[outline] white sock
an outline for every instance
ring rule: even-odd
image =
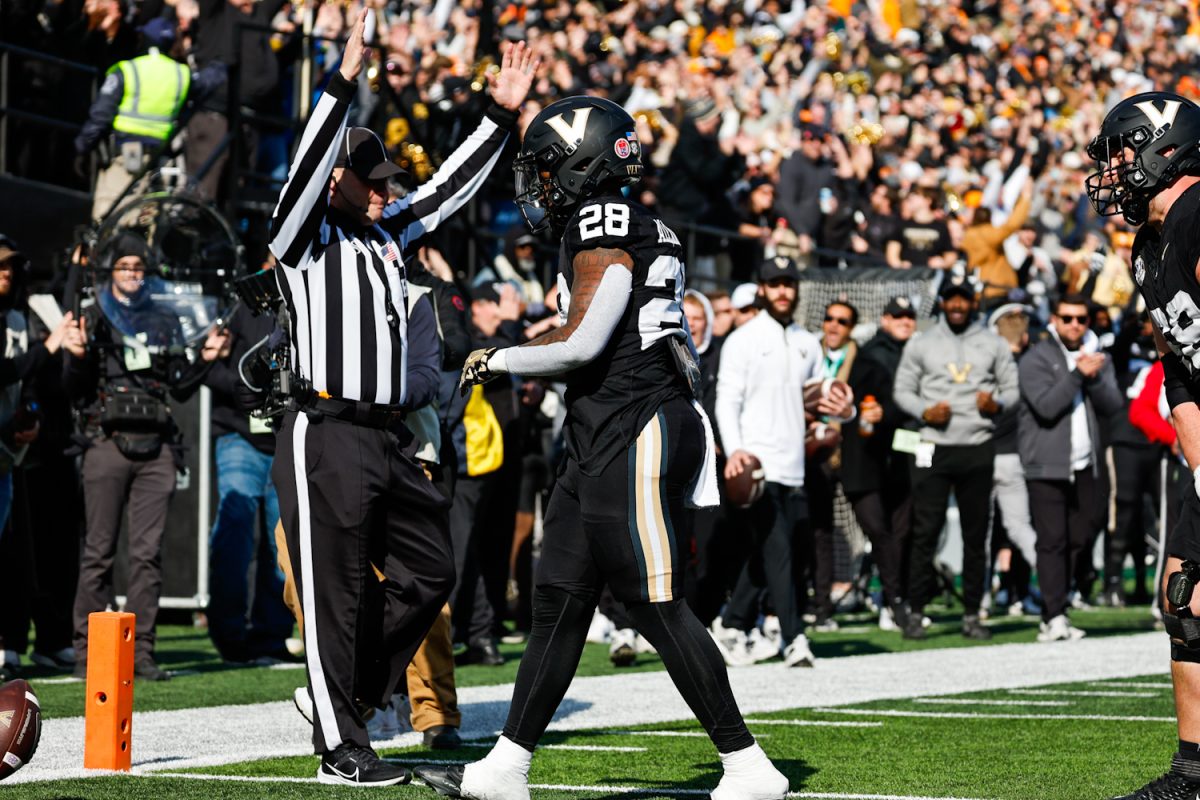
[[[533,753],[502,735],[484,760],[501,770],[517,772],[523,776],[527,777]]]
[[[756,768],[761,768],[764,762],[770,763],[766,755],[757,742],[748,747],[729,753],[723,753],[719,754],[725,774],[734,775],[752,773]]]

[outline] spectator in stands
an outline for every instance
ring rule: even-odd
[[[791,228],[798,235],[801,254],[805,256],[812,252],[821,224],[822,214],[820,202],[822,190],[831,191],[836,182],[833,162],[828,156],[827,141],[831,135],[828,129],[818,124],[802,123],[798,131],[800,145],[780,166],[778,206]]]
[[[1124,407],[1111,360],[1099,350],[1095,334],[1090,331],[1087,299],[1079,295],[1065,295],[1057,301],[1047,338],[1030,347],[1020,366],[1019,448],[1028,484],[1034,526],[1037,532],[1038,576],[1043,598],[1043,621],[1037,638],[1042,642],[1080,639],[1085,633],[1069,623],[1067,597],[1077,561],[1085,552],[1090,559],[1090,543],[1101,526],[1106,509],[1105,456],[1099,421]]]
[[[776,192],[775,184],[769,177],[760,175],[750,179],[734,208],[732,219],[738,233],[742,238],[734,238],[729,243],[728,252],[732,267],[730,278],[737,281],[744,281],[751,277],[754,268],[775,252],[767,253],[766,248],[773,244],[778,216],[774,204]]]
[[[936,582],[933,561],[952,489],[957,502],[963,537],[963,637],[982,640],[992,637],[979,615],[984,592],[995,448],[992,440],[995,417],[1019,400],[1016,367],[1006,341],[973,321],[979,304],[974,286],[960,275],[945,280],[939,293],[942,318],[932,329],[907,344],[896,375],[894,397],[899,408],[922,423],[912,471],[913,523],[909,583],[910,610],[904,630],[905,638],[922,639],[926,636],[922,623],[925,605],[934,597]]]
[[[946,269],[954,265],[956,256],[947,224],[935,214],[934,209],[941,193],[939,187],[926,185],[919,186],[904,197],[901,203],[899,220],[886,244],[886,257],[889,267],[900,269],[906,269],[914,266]]]
[[[875,336],[862,347],[852,364],[847,380],[860,404],[858,425],[848,425],[841,444],[843,488],[853,507],[856,519],[871,543],[871,557],[879,574],[883,596],[879,625],[882,630],[896,631],[906,623],[906,554],[911,522],[912,498],[908,462],[904,454],[892,449],[896,430],[909,427],[911,419],[893,400],[893,385],[903,350],[916,331],[916,309],[908,297],[901,295],[890,299],[885,307]]]
[[[894,213],[898,206],[898,196],[896,190],[885,183],[879,183],[871,189],[868,199],[868,207],[855,216],[855,231],[851,238],[851,250],[866,256],[873,265],[882,265],[887,263],[887,242],[894,238],[893,228],[898,223]]]
[[[744,159],[718,138],[718,129],[721,123],[721,114],[712,98],[700,98],[689,103],[670,161],[662,175],[658,196],[665,221],[682,234],[693,224],[720,225],[729,218],[729,204],[724,193],[740,175],[744,166]],[[718,277],[714,256],[718,244],[709,235],[697,238],[698,256],[695,263],[688,265],[690,277]]]
[[[975,209],[971,223],[964,232],[962,247],[969,270],[976,270],[984,284],[982,305],[986,308],[990,305],[1001,303],[1007,298],[1008,292],[1019,285],[1017,272],[1009,263],[1004,251],[1004,241],[1019,230],[1029,216],[1033,190],[1032,183],[1027,183],[1015,207],[1003,224],[993,224],[991,209],[984,207]]]
[[[149,182],[144,179],[131,189],[133,181],[169,143],[187,103],[200,102],[222,87],[226,79],[225,65],[217,62],[196,74],[168,55],[176,38],[176,29],[168,19],[158,17],[139,28],[147,51],[136,58],[119,62],[110,68],[96,100],[89,111],[89,118],[75,141],[75,170],[82,178],[88,174],[87,157],[97,151],[101,164],[93,192],[92,219],[98,221],[111,211],[120,198],[130,199],[145,192]]]
[[[201,196],[210,200],[218,199],[221,182],[231,152],[241,152],[244,163],[253,166],[256,162],[259,132],[255,125],[245,124],[227,141],[236,105],[260,114],[277,108],[280,66],[270,40],[270,24],[287,0],[199,0],[199,14],[192,27],[194,61],[201,69],[219,61],[228,68],[229,77],[222,88],[204,99],[189,121],[185,159],[190,180],[196,182]]]

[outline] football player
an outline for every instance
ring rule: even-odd
[[[643,170],[633,118],[609,100],[579,96],[549,104],[531,123],[515,162],[517,201],[531,230],[561,237],[559,288],[561,327],[522,346],[472,352],[463,369],[462,386],[480,383],[507,372],[525,377],[566,376],[566,455],[546,513],[544,543],[535,590],[532,631],[517,676],[510,713],[501,738],[484,759],[464,766],[421,766],[415,773],[444,795],[479,800],[529,800],[527,775],[533,751],[567,690],[580,657],[600,589],[606,581],[640,633],[656,648],[675,684],[719,750],[724,775],[710,796],[716,800],[772,800],[786,796],[788,784],[748,731],[731,692],[723,660],[709,634],[682,599],[687,542],[684,505],[716,505],[715,451],[710,424],[692,394],[698,371],[682,307],[684,288],[683,250],[675,233],[646,209],[622,196],[622,188],[639,180]]]
[[[1098,167],[1087,179],[1087,192],[1095,210],[1103,216],[1121,214],[1128,223],[1139,228],[1133,247],[1133,273],[1154,324],[1155,336],[1164,368],[1166,394],[1183,453],[1195,477],[1200,478],[1200,312],[1200,232],[1195,223],[1200,210],[1200,107],[1181,96],[1164,92],[1148,92],[1121,101],[1107,115],[1087,151]],[[1200,795],[1200,618],[1200,593],[1192,592],[1200,576],[1200,496],[1188,491],[1178,523],[1167,540],[1162,605],[1164,623],[1171,640],[1172,673],[1178,722],[1179,747],[1168,773],[1120,800],[1193,800]],[[1193,484],[1200,493],[1200,479]]]

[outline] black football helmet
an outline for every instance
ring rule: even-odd
[[[1200,106],[1177,94],[1156,91],[1137,94],[1118,103],[1105,117],[1099,133],[1087,147],[1088,155],[1096,161],[1097,170],[1087,178],[1086,185],[1088,196],[1097,213],[1106,217],[1120,213],[1131,225],[1142,225],[1147,219],[1149,201],[1182,174],[1200,173]]]
[[[606,99],[587,96],[573,96],[550,104],[537,115],[526,130],[520,151],[514,162],[516,201],[530,229],[535,233],[551,229],[561,231],[581,202],[594,195],[602,187],[609,190],[636,182],[642,177],[641,147],[636,135],[634,119],[618,105]]]

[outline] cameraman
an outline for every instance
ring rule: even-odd
[[[96,303],[84,311],[79,327],[68,328],[64,378],[67,394],[79,410],[83,429],[82,481],[84,489],[86,532],[74,610],[76,676],[86,677],[88,614],[105,609],[113,600],[113,564],[123,511],[129,502],[129,574],[126,609],[136,615],[135,677],[157,681],[171,677],[154,662],[155,627],[161,586],[161,546],[183,443],[171,414],[170,397],[182,402],[194,392],[208,367],[227,347],[227,335],[214,330],[205,342],[200,362],[189,367],[168,358],[164,365],[161,352],[182,351],[183,336],[177,315],[156,306],[146,286],[146,273],[151,264],[145,241],[130,232],[123,232],[108,246],[105,261],[111,265],[111,279],[97,290]]]

